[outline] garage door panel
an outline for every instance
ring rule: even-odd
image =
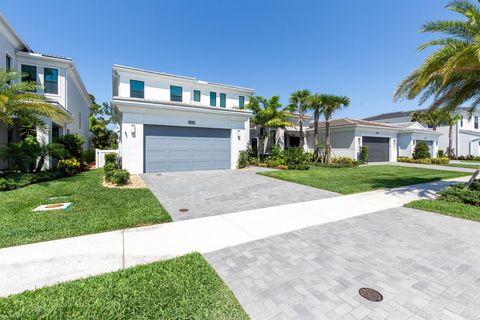
[[[376,162],[389,161],[389,138],[374,137],[370,137],[364,136],[362,139],[362,145],[368,147],[368,162]]]
[[[202,170],[213,169],[230,169],[230,130],[226,129],[195,128],[185,127],[153,126],[147,124],[144,129],[145,139],[145,172],[172,171]]]

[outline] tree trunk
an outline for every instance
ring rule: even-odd
[[[314,154],[315,162],[318,158],[319,151],[318,148],[318,124],[320,113],[318,109],[317,108],[314,112],[314,130],[313,134],[314,138]]]
[[[478,176],[480,172],[480,166],[473,174],[469,181],[464,185],[464,189],[468,189],[476,179],[477,175]]]
[[[449,160],[451,160],[453,156],[452,147],[453,143],[452,138],[452,127],[454,126],[450,125],[449,128],[449,141],[448,152],[448,156]]]
[[[326,151],[326,163],[329,164],[331,163],[331,155],[330,136],[330,118],[328,117],[326,117],[326,127],[325,125],[326,133],[325,139]]]
[[[263,135],[262,132],[263,130],[261,126],[258,127],[257,142],[257,158],[259,162],[261,160],[262,144],[263,146],[262,135]]]
[[[300,140],[300,148],[302,148],[303,150],[304,144],[304,140],[303,123],[303,118],[304,116],[302,108],[300,111],[299,127],[300,131],[299,130]]]

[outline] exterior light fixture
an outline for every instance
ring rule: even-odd
[[[131,125],[131,133],[132,137],[135,137],[136,133],[136,127],[135,125]]]
[[[239,141],[241,138],[241,131],[239,130],[237,130],[237,135]]]

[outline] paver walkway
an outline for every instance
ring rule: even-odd
[[[263,176],[255,174],[260,171],[271,171],[271,169],[263,168],[250,168],[238,170],[211,170],[180,172],[148,173],[142,176],[149,188],[159,200],[162,205],[169,213],[174,221],[198,218],[248,210],[321,199],[338,196],[341,194],[320,189]],[[179,212],[180,209],[188,209],[188,212]]]
[[[246,311],[254,319],[330,319],[441,319],[445,320],[480,319],[480,223],[404,208],[395,208],[333,223],[316,226],[210,253],[204,255],[233,291]],[[363,287],[371,287],[381,292],[385,299],[381,302],[370,302],[360,297],[357,291]]]
[[[182,221],[153,226],[122,230],[8,248],[0,249],[0,296],[21,292],[25,290],[74,279],[121,269],[122,268],[182,255],[194,251],[205,253],[305,228],[391,208],[399,207],[406,203],[420,198],[433,197],[436,192],[452,183],[467,180],[464,178],[447,181],[441,181],[389,190],[377,191],[292,204]]]

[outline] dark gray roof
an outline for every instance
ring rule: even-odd
[[[396,118],[409,117],[413,112],[417,112],[418,111],[423,112],[428,110],[428,108],[423,108],[425,109],[418,109],[407,111],[400,111],[388,113],[385,113],[365,118],[362,120],[372,121],[376,121],[380,120]],[[470,108],[466,107],[458,107],[457,110],[467,110]]]

